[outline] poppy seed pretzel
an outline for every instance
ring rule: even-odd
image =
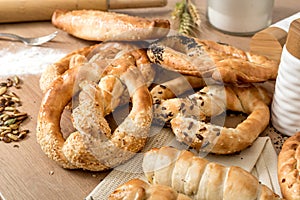
[[[108,200],[190,200],[192,199],[187,196],[179,193],[171,187],[163,185],[152,185],[140,179],[132,179],[127,182],[121,185],[117,188],[109,195]]]
[[[63,75],[56,78],[44,95],[39,112],[37,124],[37,140],[45,154],[64,168],[81,168],[93,171],[99,171],[108,169],[125,161],[131,157],[144,146],[151,123],[152,119],[152,99],[140,71],[135,65],[135,60],[129,52],[114,60],[106,69],[115,68],[114,75],[126,85],[132,101],[133,106],[128,116],[118,127],[112,134],[105,120],[104,103],[108,101],[103,98],[102,89],[96,84],[83,84],[86,79],[84,72],[82,76],[81,70],[88,73],[88,77],[92,76],[91,81],[94,82],[109,72],[102,71],[106,68],[95,63],[88,63],[68,69]],[[65,107],[74,95],[74,89],[76,82],[83,89],[79,91],[79,105],[74,108],[73,121],[76,131],[70,134],[67,138],[63,138],[60,126],[60,121],[62,113]],[[95,129],[92,127],[100,127]]]
[[[220,154],[229,154],[240,151],[250,146],[259,135],[266,128],[269,123],[269,106],[271,99],[267,92],[262,87],[254,86],[241,87],[231,86],[210,85],[205,87],[199,91],[184,98],[175,98],[161,101],[157,101],[154,105],[154,117],[154,121],[169,122],[172,129],[178,141],[182,142],[198,150]],[[227,110],[242,112],[249,116],[234,128],[223,127],[219,125],[215,125],[204,121],[206,119],[221,114]]]
[[[205,80],[201,78],[193,76],[179,76],[179,77],[155,86],[151,90],[151,94],[153,98],[154,112],[154,116],[153,120],[158,124],[169,126],[169,121],[181,111],[180,106],[184,103],[193,107],[194,105],[188,99],[184,100],[183,99],[179,100],[179,98],[174,97],[178,97],[184,93],[192,90],[195,88],[200,88],[206,85]],[[168,99],[168,101],[164,101]],[[203,119],[205,118],[200,118]]]
[[[278,156],[278,180],[283,196],[286,200],[295,200],[300,199],[300,178],[299,180],[300,174],[300,132],[297,132],[292,136],[287,139],[283,144],[282,148]]]
[[[255,200],[277,200],[282,199],[269,188],[259,182],[259,180],[247,171],[239,167],[233,166],[227,167],[217,163],[212,162],[200,157],[189,151],[185,150],[180,150],[170,147],[162,147],[160,148],[154,148],[145,153],[142,164],[144,173],[148,181],[152,184],[157,184],[169,186],[178,192],[186,195],[195,200],[205,200],[209,199],[214,200],[232,199]]]
[[[276,80],[278,69],[278,62],[269,59],[263,56],[252,54],[233,47],[232,46],[220,44],[212,41],[198,39],[181,35],[177,36],[171,36],[165,37],[154,42],[150,45],[147,52],[148,56],[151,61],[160,65],[164,68],[184,74],[202,77],[211,77],[215,80],[227,83],[237,84],[240,83],[244,83],[263,82],[269,80]]]

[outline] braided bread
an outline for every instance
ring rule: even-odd
[[[212,162],[207,161],[206,159],[195,156],[192,152],[185,150],[180,150],[170,147],[162,147],[159,149],[155,148],[145,153],[143,161],[143,171],[149,182],[153,184],[159,184],[169,186],[178,192],[186,195],[196,200],[221,200],[226,199],[230,200],[234,199],[251,200],[257,199],[262,200],[280,200],[279,196],[274,193],[266,186],[260,183],[253,175],[239,167],[234,166],[228,167]]]
[[[146,43],[142,42],[137,43],[129,42],[105,42],[93,45],[81,48],[70,53],[65,56],[61,59],[54,63],[49,65],[42,74],[40,80],[40,89],[44,92],[48,89],[55,78],[62,75],[66,71],[73,66],[79,65],[88,62],[93,62],[93,60],[98,59],[98,63],[101,57],[103,59],[100,61],[107,65],[119,54],[123,52],[131,52],[136,60],[136,64],[142,73],[148,86],[152,83],[155,75],[155,72],[150,62],[144,49],[146,47]]]
[[[134,16],[130,16],[126,14],[117,13],[113,12],[108,12],[96,10],[75,10],[71,11],[55,10],[52,16],[52,24],[57,27],[76,37],[87,40],[98,41],[106,41],[110,40],[119,41],[126,41],[141,40],[154,39],[162,37],[167,35],[169,31],[170,25],[169,20],[157,19],[152,20],[140,17]]]
[[[49,65],[42,74],[40,80],[40,87],[43,92],[43,93],[47,90],[54,79],[61,75],[67,70],[70,68],[70,61],[73,60],[73,56],[81,56],[86,57],[92,50],[98,46],[98,44],[94,45],[93,45],[85,47],[82,48],[74,51],[68,54],[61,59],[59,61]],[[72,61],[72,65],[75,65],[74,61],[73,63]]]
[[[169,123],[178,141],[182,142],[198,150],[220,154],[229,154],[240,151],[252,144],[262,131],[266,128],[269,123],[269,106],[271,99],[267,92],[262,87],[250,86],[246,87],[226,86],[213,85],[205,87],[198,92],[183,98],[176,98],[165,100],[154,101],[154,121],[162,124]],[[242,112],[249,115],[245,120],[234,128],[229,128],[218,125],[211,124],[204,121],[209,117],[215,116],[225,112],[227,110]],[[162,87],[160,93],[164,93]]]
[[[148,183],[139,179],[133,179],[119,186],[108,198],[108,200],[191,200],[191,198],[190,198],[185,195],[179,193],[170,187],[163,185],[151,185]]]
[[[195,38],[179,35],[181,36],[168,36],[153,42],[148,49],[148,55],[151,61],[160,65],[164,68],[184,74],[202,77],[211,77],[218,81],[237,84],[238,83],[261,82],[268,80],[272,80],[276,79],[278,70],[278,62],[274,61],[262,56],[252,54],[233,47],[228,45],[223,45],[212,41],[202,40]]]
[[[281,150],[278,157],[278,178],[282,193],[284,198],[288,200],[296,200],[300,199],[300,163],[299,165],[300,159],[300,132],[299,132],[294,135],[290,137],[284,142]]]
[[[134,57],[131,53],[126,53],[116,59],[107,67],[101,66],[101,62],[93,62],[71,68],[62,75],[56,78],[46,92],[42,101],[37,123],[37,140],[45,154],[50,158],[65,168],[81,168],[94,171],[101,171],[115,166],[127,160],[131,157],[144,146],[151,123],[152,119],[152,99],[140,71],[136,66]],[[112,74],[126,86],[130,95],[133,106],[128,116],[113,133],[110,133],[110,129],[104,117],[106,113],[105,107],[109,100],[103,98],[104,91],[96,84],[89,84],[84,82],[89,78],[93,82],[97,83],[100,78]],[[60,119],[64,108],[71,99],[74,94],[74,87],[76,93],[79,89],[79,104],[75,104],[75,112],[73,116],[74,125],[77,130],[64,139],[60,129]],[[119,87],[120,83],[113,86]],[[77,82],[79,86],[78,90],[77,86]]]

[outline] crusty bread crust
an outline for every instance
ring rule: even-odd
[[[76,37],[87,40],[96,41],[131,41],[153,39],[159,38],[167,35],[169,31],[170,27],[170,23],[168,20],[158,19],[150,19],[113,12],[109,12],[97,10],[75,10],[71,11],[55,10],[52,16],[52,24],[57,27]]]
[[[179,193],[171,187],[163,185],[152,185],[140,179],[133,179],[121,185],[117,188],[114,191],[108,198],[108,200],[190,200],[192,199],[187,196]]]
[[[162,147],[160,148],[155,148],[145,153],[143,161],[143,171],[149,182],[153,184],[160,184],[169,186],[178,192],[186,195],[196,200],[201,199],[211,199],[215,200],[232,199],[239,199],[248,200],[252,199],[267,200],[280,200],[279,196],[274,193],[267,187],[259,182],[258,179],[248,172],[239,167],[233,166],[227,167],[207,160],[198,156],[187,150],[180,150],[170,147]]]
[[[70,68],[70,62],[74,56],[82,56],[86,57],[92,50],[98,46],[98,44],[94,45],[88,46],[72,51],[71,53],[69,53],[58,61],[54,62],[54,63],[47,66],[45,70],[42,74],[39,81],[40,87],[43,93],[47,90],[55,78],[56,78],[61,75],[67,70]],[[75,65],[75,63],[72,64]]]
[[[278,178],[282,193],[284,198],[288,200],[296,200],[300,199],[300,178],[299,180],[300,174],[300,132],[299,132],[294,135],[288,138],[284,143],[278,157]]]
[[[37,140],[45,154],[64,168],[81,168],[93,171],[100,171],[108,169],[122,163],[130,158],[137,152],[142,149],[145,144],[152,120],[152,99],[147,87],[139,70],[136,66],[134,56],[129,53],[125,53],[109,65],[103,73],[103,66],[98,66],[96,62],[77,66],[69,69],[61,76],[57,77],[46,92],[43,98],[38,116],[37,127]],[[121,87],[116,90],[124,90],[123,85],[127,86],[132,102],[132,108],[127,118],[118,127],[112,134],[105,118],[105,105],[108,105],[111,98],[104,98],[102,89],[96,84],[87,84],[87,87],[80,86],[87,80],[87,76],[92,81],[100,79],[102,74],[102,77],[112,75],[123,83],[117,84],[112,87],[108,86],[105,92],[112,93],[109,89],[114,89],[114,87]],[[60,128],[60,122],[61,116],[65,107],[71,100],[74,94],[74,88],[79,87],[83,87],[79,95],[79,106],[74,109],[77,113],[73,116],[74,120],[74,125],[77,131],[69,135],[67,139],[64,139]],[[95,131],[93,127],[99,127]]]
[[[150,62],[144,49],[146,44],[142,42],[138,43],[128,42],[103,42],[103,43],[87,46],[73,51],[68,54],[54,63],[49,65],[42,74],[39,81],[41,89],[43,93],[48,89],[53,81],[59,76],[60,76],[70,68],[79,65],[83,64],[87,62],[96,54],[98,54],[98,58],[102,56],[103,62],[110,62],[116,55],[122,51],[131,52],[136,59],[136,63],[142,74],[148,86],[152,83],[155,75],[155,72]]]
[[[261,82],[268,80],[275,80],[277,76],[279,62],[271,60],[266,57],[245,52],[232,46],[220,44],[213,41],[203,40],[196,38],[184,36],[180,36],[168,36],[152,43],[148,50],[148,54],[149,58],[152,62],[160,64],[164,68],[184,74],[202,77],[211,77],[218,81],[234,84],[242,83]]]
[[[241,151],[251,145],[255,140],[265,129],[268,126],[270,117],[269,105],[271,101],[271,98],[266,90],[261,87],[252,85],[246,87],[211,85],[205,87],[199,91],[184,98],[176,98],[164,99],[166,96],[173,97],[167,87],[158,86],[151,93],[154,97],[154,122],[162,124],[170,125],[178,141],[182,142],[198,150],[219,154],[229,154]],[[234,128],[229,128],[205,122],[206,119],[221,114],[227,110],[242,112],[248,115],[246,119],[239,124]]]

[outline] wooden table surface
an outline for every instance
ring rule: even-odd
[[[37,116],[42,96],[39,86],[39,82],[40,74],[24,74],[19,77],[23,80],[22,87],[16,91],[24,104],[19,109],[31,115],[23,127],[30,130],[28,137],[21,141],[16,143],[8,143],[0,142],[0,191],[4,199],[8,200],[51,199],[59,200],[84,199],[105,176],[109,172],[91,172],[80,170],[66,170],[61,168],[54,162],[46,157],[37,143],[35,133]],[[200,38],[213,40],[227,43],[245,50],[249,50],[249,45],[250,37],[242,37],[227,35],[212,28],[205,18],[206,6],[206,1],[202,0],[196,0],[202,18],[202,22]],[[33,36],[47,34],[57,29],[49,22],[32,22],[30,23],[20,23],[0,24],[0,32],[8,32],[20,34],[24,36]],[[64,32],[60,31],[57,37],[52,41],[41,46],[46,49],[52,49],[67,53],[92,43],[75,38],[69,35]],[[273,22],[275,22],[300,11],[300,4],[295,0],[275,0],[275,5],[273,13]],[[162,8],[119,10],[121,12],[148,17],[159,17],[171,20],[170,14],[175,5],[176,0],[169,0],[168,5]],[[11,48],[15,50],[26,50],[26,46],[19,42],[14,42],[6,39],[0,41],[0,50],[6,48]],[[2,76],[0,81],[4,80],[8,77]],[[1,57],[6,55],[0,55],[0,63]],[[0,75],[2,70],[0,67]]]

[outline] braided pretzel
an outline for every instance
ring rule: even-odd
[[[228,83],[240,83],[261,82],[272,79],[273,80],[277,78],[278,63],[265,57],[249,53],[227,45],[222,45],[212,41],[202,40],[195,38],[184,36],[168,36],[170,37],[165,37],[151,44],[147,52],[149,57],[152,62],[159,64],[164,68],[184,74],[202,77],[211,77],[216,80]]]
[[[250,145],[267,126],[269,122],[269,106],[271,99],[266,91],[261,87],[250,86],[246,87],[224,86],[213,85],[205,87],[199,91],[185,98],[175,98],[162,101],[154,101],[154,113],[155,121],[160,121],[161,123],[170,122],[171,127],[178,141],[182,142],[198,150],[220,154],[228,154],[241,151]],[[235,128],[228,128],[204,122],[205,118],[219,115],[227,110],[242,112],[248,114],[247,118]],[[161,93],[164,93],[163,88],[161,88]]]
[[[290,137],[284,142],[281,150],[278,157],[278,178],[280,187],[284,198],[288,200],[295,200],[300,199],[300,182],[299,178],[300,172],[299,164],[300,158],[300,132],[299,132],[294,135]]]
[[[123,162],[131,157],[144,146],[152,119],[152,100],[147,87],[139,70],[135,65],[135,61],[134,56],[130,53],[126,53],[116,59],[106,68],[99,66],[99,62],[93,62],[82,65],[76,66],[68,70],[62,75],[56,78],[46,92],[42,101],[37,123],[37,140],[45,154],[50,158],[65,168],[81,168],[94,171],[101,171],[115,166]],[[127,86],[133,105],[131,110],[128,116],[112,134],[105,119],[105,101],[102,89],[96,85],[90,84],[84,84],[87,76],[92,76],[92,82],[109,74],[112,74],[124,84]],[[60,128],[60,119],[64,108],[71,99],[74,94],[73,90],[77,81],[82,90],[79,94],[79,105],[73,110],[77,113],[73,114],[74,121],[74,125],[78,130],[72,133],[64,140]],[[59,97],[59,102],[57,98],[59,94],[64,94]],[[99,127],[96,130],[92,127]],[[86,118],[92,116],[92,118]]]
[[[152,83],[155,73],[145,52],[142,48],[145,48],[146,44],[139,42],[132,43],[126,42],[104,42],[102,43],[93,45],[81,48],[72,52],[68,54],[58,61],[54,63],[49,65],[42,74],[40,80],[40,89],[44,92],[48,89],[55,78],[62,75],[66,71],[73,66],[79,65],[87,62],[95,55],[97,55],[97,59],[101,59],[99,58],[102,57],[103,62],[107,62],[108,65],[117,54],[121,52],[132,52],[136,59],[136,64],[139,68],[143,75],[148,86]]]
[[[152,185],[142,180],[138,179],[133,179],[121,185],[117,188],[115,190],[112,194],[109,195],[108,200],[190,200],[192,199],[187,196],[179,193],[171,187],[163,185]]]
[[[143,163],[143,170],[146,177],[151,184],[157,184],[169,186],[178,192],[186,195],[195,200],[204,199],[218,200],[229,199],[236,199],[251,200],[255,199],[262,200],[280,200],[279,196],[266,186],[260,183],[256,177],[239,167],[233,166],[228,167],[212,162],[200,157],[189,151],[185,150],[180,150],[170,147],[153,148],[144,154]]]

